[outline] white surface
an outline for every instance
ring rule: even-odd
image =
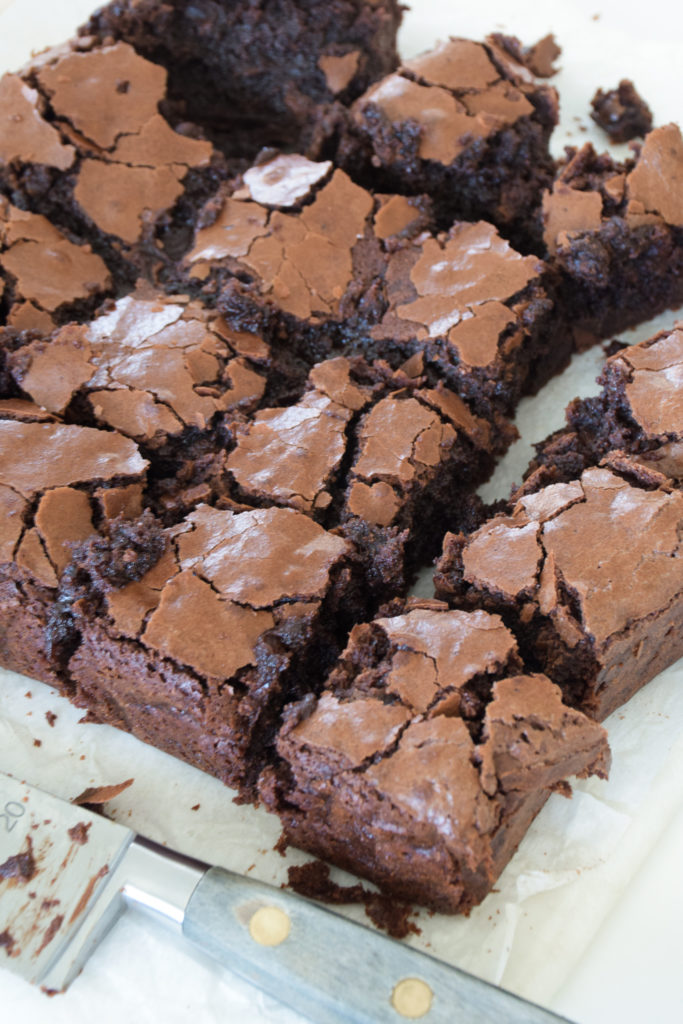
[[[608,722],[615,762],[609,784],[593,779],[578,785],[572,802],[552,796],[492,894],[467,920],[421,915],[419,945],[561,1011],[581,1024],[678,1020],[683,1016],[680,983],[681,860],[683,856],[683,703],[680,698],[683,670],[681,663],[652,683]],[[118,819],[187,852],[280,884],[288,863],[307,859],[293,852],[286,863],[271,850],[279,832],[277,820],[255,809],[237,807],[219,783],[109,728],[79,726],[77,712],[47,688],[5,673],[0,690],[0,766],[69,798],[90,784],[113,783],[134,776],[136,781],[111,807]],[[512,6],[499,0],[475,6],[424,0],[406,18],[401,37],[404,55],[417,53],[448,33],[480,38],[490,30],[507,30],[530,42],[553,30],[563,48],[561,75],[553,80],[562,96],[563,122],[553,149],[592,138],[603,149],[606,142],[588,118],[589,100],[597,86],[612,87],[623,76],[632,77],[653,108],[657,124],[678,118],[683,8],[652,0],[644,23],[641,5],[577,2],[543,5],[525,0]],[[5,971],[0,978],[0,1007],[28,1024],[103,1024],[122,1021],[209,1024],[291,1024],[296,1016],[250,990],[147,920],[130,913],[110,934],[67,995],[48,1000]],[[562,424],[564,404],[577,393],[591,394],[602,356],[597,349],[582,356],[538,398],[524,402],[518,418],[523,437],[487,488],[487,496],[504,496],[527,462],[530,443]],[[61,41],[90,11],[88,0],[15,0],[8,7],[0,0],[0,67],[17,67],[32,49]],[[53,729],[45,722],[46,709],[59,715]],[[661,327],[672,323],[674,316],[660,318]],[[652,334],[646,327],[631,340]]]

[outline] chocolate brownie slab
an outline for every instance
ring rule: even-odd
[[[344,171],[293,155],[277,157],[247,171],[242,188],[210,201],[185,262],[186,286],[204,289],[232,321],[249,328],[266,323],[311,364],[331,354],[356,352],[389,360],[395,369],[411,356],[423,353],[434,374],[469,401],[475,413],[489,419],[510,412],[522,392],[534,389],[567,361],[572,344],[568,333],[557,327],[553,304],[545,289],[545,267],[537,258],[520,256],[488,223],[456,223],[446,235],[429,233],[429,208],[420,197],[376,195],[353,183]]]
[[[576,478],[587,466],[596,465],[604,458],[628,460],[650,473],[658,473],[670,479],[678,486],[683,485],[683,328],[676,327],[639,344],[623,348],[608,359],[598,382],[604,385],[598,397],[572,401],[566,410],[567,425],[537,446],[537,456],[531,465],[520,494],[536,490],[544,484]]]
[[[76,244],[44,217],[15,207],[4,197],[0,195],[0,324],[5,322],[21,329],[32,328],[50,330],[58,322],[88,318],[98,303],[112,290],[112,280],[106,265],[88,244]]]
[[[683,303],[683,140],[678,125],[670,124],[648,133],[635,159],[619,163],[606,154],[597,154],[589,143],[578,151],[570,150],[554,184],[543,196],[543,230],[550,263],[560,277],[560,300],[582,343],[587,344],[596,337],[606,337]]]
[[[262,775],[261,792],[268,807],[280,815],[287,840],[342,867],[360,872],[399,899],[420,902],[444,912],[466,911],[484,898],[552,788],[572,774],[606,774],[610,760],[604,731],[578,711],[563,705],[559,688],[542,675],[521,674],[514,638],[498,617],[481,612],[450,611],[440,602],[413,601],[374,621],[354,627],[348,645],[319,699],[307,698],[287,709],[277,745],[282,762]]]
[[[485,43],[453,38],[430,51],[403,63],[399,70],[374,85],[353,104],[349,128],[337,154],[342,166],[360,181],[391,192],[430,195],[434,201],[439,227],[446,229],[455,219],[490,221],[526,251],[538,251],[538,241],[529,230],[531,211],[539,205],[542,188],[549,186],[553,176],[553,161],[547,148],[550,134],[558,119],[558,99],[554,88],[536,82],[529,70],[491,36]]]
[[[117,433],[56,422],[49,414],[23,400],[0,401],[0,495],[3,507],[0,570],[0,660],[3,666],[52,684],[59,683],[51,644],[45,634],[45,627],[54,606],[59,577],[70,560],[72,544],[85,540],[106,522],[121,515],[139,516],[147,465],[134,443]]]
[[[334,125],[337,101],[350,102],[371,83],[397,66],[396,36],[403,8],[394,0],[332,0],[323,4],[313,0],[249,0],[245,3],[218,3],[213,0],[172,0],[161,5],[153,0],[116,0],[97,11],[80,31],[86,36],[127,41],[147,59],[164,66],[169,72],[169,94],[183,116],[205,127],[228,152],[253,158],[262,146],[273,145],[301,150],[316,149]]]
[[[656,490],[633,474],[621,475],[607,468],[591,468],[573,482],[552,484],[522,497],[505,513],[497,514],[469,536],[447,534],[436,574],[437,594],[457,606],[482,608],[501,614],[517,635],[526,665],[538,667],[562,687],[566,701],[596,718],[604,718],[659,672],[683,654],[683,491],[673,490],[659,474]]]
[[[61,617],[53,625],[71,638],[73,653],[65,670],[65,686],[77,704],[88,709],[90,719],[120,727],[212,774],[249,796],[265,757],[283,704],[315,689],[341,649],[353,616],[365,607],[352,545],[292,509],[270,508],[237,513],[200,506],[180,524],[164,531],[165,552],[143,577],[123,586],[105,573],[108,565],[120,558],[115,543],[100,539],[79,549],[59,591]]]
[[[75,240],[89,241],[115,274],[117,287],[130,286],[139,272],[151,273],[161,259],[160,243],[185,230],[194,208],[210,194],[226,171],[223,160],[208,142],[192,136],[190,126],[176,132],[159,111],[166,92],[166,70],[138,56],[126,42],[98,48],[85,41],[43,53],[19,74],[5,74],[0,81],[0,113],[4,126],[0,146],[0,188],[21,208],[48,217],[56,226],[68,229]]]

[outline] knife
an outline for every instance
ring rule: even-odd
[[[64,990],[80,971],[94,947],[128,904],[138,905],[173,925],[189,940],[234,972],[318,1024],[380,1024],[418,1018],[428,1024],[502,1024],[547,1024],[565,1019],[294,894],[184,857],[135,834],[132,830],[0,772],[0,963],[51,993]]]

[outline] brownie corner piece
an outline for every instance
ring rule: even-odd
[[[262,775],[261,791],[268,808],[279,813],[288,840],[342,867],[361,872],[395,898],[420,902],[444,912],[466,911],[484,898],[551,790],[572,772],[606,774],[610,760],[603,729],[562,703],[560,689],[540,675],[521,675],[514,639],[498,617],[479,612],[449,611],[442,602],[413,600],[370,622],[355,626],[348,644],[321,697],[289,707],[276,745],[282,761]]]
[[[518,637],[526,663],[536,666],[563,688],[566,701],[598,719],[604,718],[682,654],[683,592],[682,561],[683,492],[668,487],[660,474],[654,484],[633,474],[620,472],[618,465],[587,468],[577,480],[553,483],[520,497],[506,512],[497,514],[469,535],[447,535],[436,575],[437,594],[457,607],[483,607],[502,616]]]

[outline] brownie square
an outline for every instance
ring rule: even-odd
[[[643,474],[661,474],[680,487],[683,483],[683,329],[675,327],[639,344],[623,348],[608,359],[598,382],[604,386],[598,397],[572,401],[566,410],[567,426],[537,445],[537,456],[532,462],[520,494],[534,491],[544,484],[569,480],[606,458],[632,467],[634,473],[638,466]]]
[[[184,259],[185,287],[201,288],[239,327],[264,329],[264,323],[304,360],[314,363],[331,354],[359,354],[387,359],[395,369],[410,357],[423,354],[434,375],[471,403],[474,413],[490,420],[509,414],[522,393],[535,389],[568,360],[572,344],[570,334],[559,325],[545,285],[545,265],[534,256],[522,257],[488,223],[456,223],[446,235],[430,232],[429,204],[419,197],[374,195],[327,162],[316,163],[291,155],[272,158],[244,173],[243,185],[229,194],[219,194],[207,206],[192,246]]]
[[[59,686],[57,640],[54,644],[46,634],[46,626],[54,609],[59,579],[71,556],[71,548],[120,515],[139,516],[147,465],[134,442],[116,433],[57,422],[49,414],[23,400],[0,401],[0,494],[3,510],[1,531],[0,582],[0,659],[2,666]]]
[[[118,291],[133,284],[138,274],[153,275],[164,262],[162,243],[173,248],[174,241],[186,231],[195,211],[228,172],[223,158],[188,125],[180,125],[181,131],[174,130],[159,110],[166,96],[166,70],[142,58],[125,42],[98,47],[89,39],[41,53],[21,72],[0,78],[0,112],[5,126],[0,141],[0,188],[19,208],[47,217],[55,226],[70,233],[72,240],[90,243],[112,271]]]
[[[572,350],[571,336],[558,321],[547,286],[545,265],[534,256],[521,257],[491,224],[481,221],[474,223],[456,222],[447,233],[422,237],[388,255],[384,284],[386,306],[380,321],[368,331],[377,351],[389,358],[421,355],[427,364],[448,387],[466,399],[476,413],[494,423],[502,415],[511,415],[523,393],[533,392],[567,364]]]
[[[570,150],[551,190],[543,195],[543,231],[549,262],[559,277],[559,300],[580,346],[621,331],[683,302],[683,140],[678,126],[670,124],[649,132],[635,158],[619,164],[607,154],[597,154],[589,143],[579,150]]]
[[[76,244],[62,231],[55,227],[44,217],[18,208],[0,195],[0,324],[7,323],[17,328],[50,330],[57,322],[88,319],[95,307],[112,290],[112,280],[106,265],[87,243]]]
[[[626,477],[606,467],[587,469],[577,481],[551,484],[524,496],[469,535],[447,534],[436,574],[437,594],[456,606],[483,608],[500,614],[517,635],[526,666],[538,668],[560,685],[568,703],[602,720],[653,677],[683,654],[683,492],[671,489],[660,475],[658,487],[631,474]]]
[[[129,583],[112,576],[108,567],[121,561],[117,536],[98,538],[80,548],[62,582],[59,600],[60,616],[52,626],[71,638],[72,652],[64,671],[65,687],[76,704],[87,709],[91,720],[114,725],[212,774],[252,798],[255,779],[268,754],[282,705],[314,690],[340,650],[354,615],[365,606],[352,544],[291,509],[270,508],[236,513],[201,505],[180,524],[163,532],[162,554],[148,572]]]
[[[484,898],[551,790],[572,774],[606,774],[610,758],[603,729],[562,702],[559,688],[542,675],[522,675],[514,639],[498,617],[481,612],[450,611],[440,602],[412,601],[373,621],[353,628],[348,645],[319,699],[310,697],[287,709],[277,744],[282,763],[264,773],[260,789],[268,808],[280,814],[287,840],[338,865],[361,873],[393,896],[447,912],[466,911]]]
[[[114,430],[135,440],[150,463],[148,501],[164,519],[178,519],[197,502],[213,500],[225,492],[225,454],[233,436],[233,421],[242,419],[268,397],[275,401],[289,384],[290,369],[272,358],[270,348],[262,337],[231,329],[220,314],[183,295],[168,296],[141,282],[135,292],[103,308],[91,322],[80,325],[70,324],[48,334],[0,329],[0,350],[4,359],[6,392],[29,399],[55,415],[72,422]]]
[[[491,36],[484,44],[455,37],[424,54],[407,61],[394,73],[375,84],[353,104],[348,128],[339,148],[338,159],[357,179],[385,191],[406,194],[428,193],[434,202],[439,226],[446,230],[454,220],[488,220],[525,251],[538,251],[538,240],[529,229],[531,211],[539,205],[542,188],[550,186],[554,164],[548,150],[549,136],[558,119],[558,99],[554,88],[537,82],[527,68]]]
[[[125,41],[150,60],[167,68],[169,75],[169,94],[179,117],[198,123],[228,152],[252,159],[264,145],[315,152],[335,127],[338,103],[352,101],[373,81],[397,67],[396,36],[403,10],[397,0],[335,0],[322,4],[314,0],[279,0],[275,3],[217,3],[212,0],[175,0],[162,4],[149,0],[116,0],[96,12],[81,30],[81,35]]]

